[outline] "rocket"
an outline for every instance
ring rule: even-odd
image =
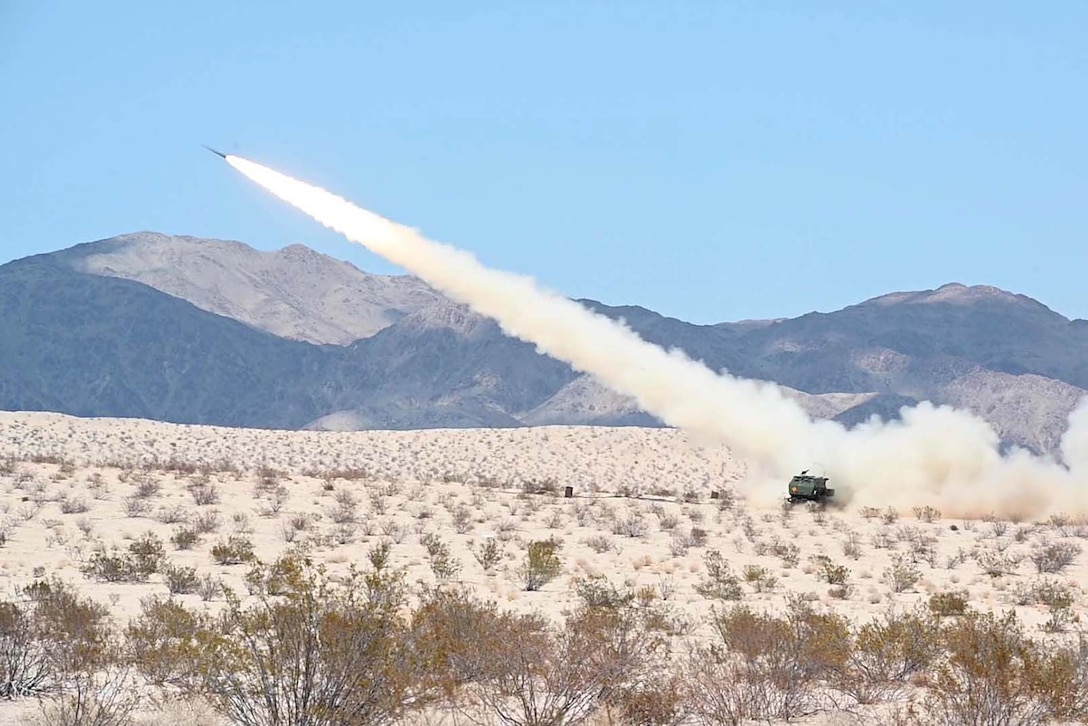
[[[206,145],[201,145],[207,149],[221,158],[226,159],[226,155],[223,153],[211,147]]]

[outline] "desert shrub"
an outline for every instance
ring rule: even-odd
[[[338,524],[355,523],[358,519],[358,514],[359,500],[350,490],[341,488],[337,491],[335,496],[336,506],[330,513],[334,523]]]
[[[777,578],[767,569],[759,565],[750,564],[745,566],[743,572],[744,580],[752,585],[756,591],[761,593],[773,590],[777,583]]]
[[[931,615],[919,611],[900,614],[890,613],[879,619],[872,620],[857,628],[845,667],[833,678],[833,686],[859,703],[872,703],[897,697],[906,690],[908,679],[925,671],[937,660],[942,651],[936,622]]]
[[[1010,552],[1004,552],[992,549],[983,549],[976,554],[975,559],[981,571],[992,577],[997,577],[1014,572],[1019,567],[1021,557]]]
[[[526,591],[535,591],[558,576],[562,568],[561,562],[557,553],[561,546],[560,542],[554,538],[530,542],[527,547],[526,557],[517,574],[522,577]]]
[[[176,550],[190,550],[200,542],[201,536],[199,532],[193,527],[185,526],[179,527],[173,532],[170,539]]]
[[[62,499],[59,504],[60,511],[64,514],[79,514],[89,512],[89,506],[87,502],[84,498],[78,498],[69,496]]]
[[[739,605],[715,615],[713,622],[715,636],[713,644],[695,649],[685,664],[684,679],[688,704],[695,715],[708,722],[738,724],[747,720],[790,720],[813,714],[825,707],[821,697],[820,680],[842,671],[848,662],[850,637],[846,620],[840,616],[815,612],[810,606],[795,598],[789,603],[785,617],[779,618]]]
[[[216,531],[220,525],[220,515],[219,511],[215,509],[201,511],[194,517],[192,525],[194,530],[200,534],[209,534]]]
[[[648,530],[648,526],[642,516],[636,513],[632,513],[631,515],[623,518],[618,518],[613,524],[613,534],[621,534],[628,537],[635,538],[644,536]]]
[[[457,587],[425,590],[419,606],[412,612],[409,629],[418,652],[422,654],[428,678],[433,686],[449,699],[455,699],[458,690],[481,676],[488,654],[496,651],[496,640],[503,630],[502,622],[510,617],[499,613],[496,603],[483,601],[467,590]]]
[[[197,506],[208,506],[218,503],[220,499],[220,494],[218,489],[214,484],[203,482],[188,485],[188,490]]]
[[[277,483],[272,489],[263,488],[258,484],[258,488],[262,493],[263,504],[260,509],[259,512],[262,517],[271,517],[280,513],[290,497],[289,489],[281,483]]]
[[[41,694],[57,688],[57,675],[47,644],[35,637],[32,628],[33,614],[13,602],[0,602],[0,662],[3,666],[3,673],[0,679],[0,697],[9,698]]]
[[[836,565],[825,555],[816,555],[812,558],[818,567],[818,574],[820,578],[829,584],[838,586],[842,586],[846,585],[849,578],[850,571],[845,565]]]
[[[620,710],[636,707],[637,695],[656,691],[666,651],[663,635],[645,629],[633,604],[581,606],[558,627],[537,616],[493,613],[486,619],[487,628],[480,638],[465,641],[460,653],[458,674],[467,702],[493,715],[498,722],[510,724],[580,724],[605,708]]]
[[[251,540],[247,537],[231,536],[225,541],[221,541],[211,548],[211,555],[216,562],[221,565],[235,565],[253,561],[255,557]]]
[[[132,559],[132,565],[134,569],[140,576],[144,580],[157,572],[165,561],[166,555],[164,543],[155,533],[148,531],[130,544],[128,549]]]
[[[199,583],[199,579],[196,573],[196,568],[189,566],[179,566],[172,564],[166,564],[162,569],[162,573],[166,582],[168,590],[171,594],[187,594],[195,592]]]
[[[659,526],[662,531],[672,531],[679,525],[679,517],[675,514],[666,512],[662,509],[658,515],[659,519]]]
[[[1076,560],[1082,549],[1077,542],[1063,540],[1055,542],[1044,541],[1036,545],[1031,552],[1030,559],[1035,565],[1038,573],[1060,573]]]
[[[1013,611],[1000,616],[993,613],[970,613],[945,625],[940,633],[948,655],[931,681],[926,701],[928,723],[940,724],[1043,724],[1058,718],[1075,717],[1072,695],[1078,690],[1073,685],[1075,669],[1071,667],[1068,653],[1060,649],[1048,652],[1025,636]]]
[[[400,611],[406,602],[403,575],[383,569],[361,572],[352,567],[349,574],[335,583],[321,569],[304,564],[298,574],[284,582],[285,592],[275,598],[263,593],[248,607],[231,595],[224,613],[213,620],[197,620],[190,630],[200,644],[196,665],[197,681],[215,709],[233,723],[245,726],[276,724],[306,724],[313,726],[364,723],[388,723],[417,701],[413,687],[424,681],[419,670],[420,660]],[[275,578],[275,572],[267,571],[253,577],[266,582]]]
[[[891,565],[884,572],[884,579],[893,592],[900,593],[913,588],[916,583],[922,575],[916,565],[901,556],[897,556]]]
[[[161,489],[161,481],[149,472],[145,472],[136,476],[133,482],[135,489],[134,496],[143,499],[151,498],[157,495]]]
[[[743,592],[737,576],[733,573],[729,564],[717,550],[710,550],[704,554],[704,561],[707,571],[707,576],[703,581],[695,585],[695,591],[707,598],[727,600],[738,600],[742,598]]]
[[[1039,578],[1029,584],[1018,587],[1014,592],[1015,602],[1020,605],[1042,605],[1047,608],[1050,616],[1041,626],[1044,631],[1055,633],[1063,632],[1080,619],[1072,609],[1075,599],[1075,591],[1071,584],[1054,579]]]
[[[186,522],[190,516],[189,510],[183,504],[175,504],[168,507],[161,507],[156,516],[159,521],[165,524],[176,524]]]
[[[146,582],[157,569],[159,561],[148,557],[138,557],[130,550],[123,549],[115,545],[109,549],[100,544],[80,567],[81,574],[91,579],[107,582]]]
[[[146,499],[134,496],[130,496],[123,499],[123,509],[126,515],[133,518],[142,517],[148,514],[151,510],[151,503]]]
[[[268,565],[252,559],[253,565],[245,577],[247,587],[251,593],[266,596],[276,596],[285,594],[299,586],[305,574],[312,566],[312,560],[307,556],[302,548],[295,547],[286,551]]]
[[[843,545],[843,554],[852,559],[857,560],[861,554],[861,549],[860,538],[856,532],[851,531],[847,534],[847,538]]]
[[[427,551],[431,569],[437,581],[441,583],[447,582],[455,577],[462,570],[462,564],[456,557],[452,555],[448,545],[435,535],[429,534],[423,536],[422,541]]]
[[[939,617],[957,616],[965,614],[968,609],[968,598],[966,592],[943,592],[941,593],[935,593],[928,599],[928,608],[935,615]]]
[[[108,609],[95,601],[79,596],[71,586],[54,577],[49,580],[37,580],[21,590],[23,602],[0,601],[0,697],[9,698],[47,695],[61,692],[83,675],[93,673],[114,663],[120,658],[108,617]]]
[[[636,686],[620,686],[614,690],[605,706],[605,723],[637,724],[645,726],[678,726],[686,721],[688,711],[684,696],[681,676],[670,671],[659,673]]]
[[[917,506],[913,508],[913,513],[918,520],[928,523],[931,523],[937,520],[941,517],[941,511],[931,506],[927,505],[925,506]]]
[[[774,556],[779,557],[785,567],[790,568],[798,566],[800,559],[800,550],[799,546],[792,542],[782,542],[776,538],[771,545],[771,551]]]
[[[64,691],[39,701],[39,718],[37,723],[41,726],[130,726],[134,723],[133,717],[141,701],[131,669],[115,665],[99,671],[80,673],[71,678]]]
[[[452,513],[451,520],[455,530],[459,534],[464,534],[470,531],[472,527],[472,514],[470,509],[466,506],[462,504],[457,507]]]
[[[204,573],[200,578],[196,591],[203,601],[207,602],[215,599],[224,593],[224,586],[221,580],[208,573]]]
[[[206,650],[220,645],[214,621],[208,613],[189,609],[175,599],[160,595],[143,598],[139,615],[131,620],[125,630],[126,640],[134,667],[150,683],[156,686],[170,685],[197,691],[204,683],[203,662]]]
[[[573,578],[572,586],[585,607],[601,607],[614,609],[631,605],[635,599],[635,593],[628,591],[622,591],[618,588],[603,575],[588,575],[590,576]]]
[[[490,571],[501,562],[503,555],[502,548],[495,539],[488,537],[478,548],[474,550],[474,556],[478,562],[485,571]]]

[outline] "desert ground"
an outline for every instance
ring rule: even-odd
[[[169,592],[161,573],[143,582],[111,581],[85,573],[96,549],[128,546],[150,532],[165,542],[170,564],[194,568],[202,583],[194,591],[173,596],[190,606],[214,611],[224,605],[218,582],[246,596],[245,564],[220,564],[210,551],[233,536],[250,541],[255,557],[269,562],[291,547],[303,547],[335,575],[367,561],[367,552],[379,542],[390,543],[391,563],[415,585],[463,584],[507,609],[539,613],[558,621],[579,604],[577,582],[597,575],[656,600],[681,626],[671,637],[696,644],[713,641],[712,613],[737,602],[771,614],[784,612],[790,599],[800,597],[818,610],[840,613],[856,624],[927,605],[935,595],[959,594],[973,610],[998,613],[1013,610],[1033,639],[1061,643],[1077,636],[1085,614],[1086,557],[1079,555],[1088,525],[1059,515],[1040,522],[948,519],[931,506],[904,511],[752,503],[746,500],[745,468],[725,447],[700,445],[676,430],[563,426],[519,429],[334,432],[264,431],[19,412],[0,414],[0,580],[8,600],[38,578],[56,575],[99,602],[123,625],[140,612],[142,598]],[[561,573],[536,590],[528,590],[518,570],[529,542],[558,537]],[[142,723],[209,724],[226,723],[201,706],[155,706],[153,698],[142,710]],[[890,704],[856,705],[801,720],[810,723],[872,723]],[[39,703],[32,697],[0,702],[0,724],[40,723]],[[709,585],[724,569],[733,575],[733,594],[722,598]],[[481,554],[487,541],[497,543],[498,561],[486,564]],[[924,683],[910,683],[898,703],[925,692]],[[178,532],[195,532],[184,546]]]

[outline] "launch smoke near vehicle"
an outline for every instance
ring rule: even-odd
[[[901,409],[899,421],[868,420],[849,429],[834,421],[814,420],[774,383],[740,378],[725,371],[716,372],[679,349],[666,350],[643,339],[627,326],[591,310],[561,294],[538,285],[532,278],[486,267],[470,253],[427,238],[414,229],[384,218],[332,193],[239,156],[212,150],[237,171],[330,229],[404,269],[443,294],[496,321],[506,335],[534,344],[539,351],[592,376],[601,384],[631,398],[643,410],[703,443],[726,446],[748,466],[744,487],[750,503],[780,503],[782,481],[816,460],[830,479],[837,482],[836,500],[851,507],[937,505],[949,516],[977,517],[992,514],[1038,517],[1053,513],[1088,514],[1088,397],[1082,399],[1070,415],[1057,460],[1018,449],[1003,452],[993,426],[969,412],[927,402]]]

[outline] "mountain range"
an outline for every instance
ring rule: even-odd
[[[139,417],[173,422],[268,428],[349,430],[373,428],[492,427],[556,424],[663,425],[628,399],[502,332],[495,323],[450,300],[413,276],[377,276],[298,244],[268,253],[238,242],[140,232],[16,260],[0,268],[0,410],[50,410],[82,416]],[[796,318],[696,325],[637,306],[611,306],[588,299],[579,303],[626,324],[651,343],[680,348],[717,371],[778,383],[812,415],[853,425],[874,415],[894,420],[902,407],[926,400],[970,410],[991,423],[1005,444],[1054,453],[1071,410],[1088,389],[1088,321],[1068,319],[1031,298],[991,287],[950,283],[933,290],[889,293],[830,313],[813,312]]]

